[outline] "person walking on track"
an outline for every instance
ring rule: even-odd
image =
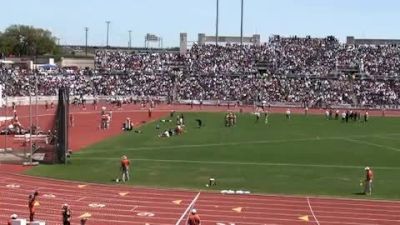
[[[198,216],[197,211],[196,209],[192,209],[187,221],[187,225],[200,225],[201,223],[199,215]]]
[[[38,204],[36,199],[39,194],[38,191],[33,192],[35,193],[30,194],[28,198],[29,216],[30,222],[34,221],[35,209],[36,205]]]
[[[63,225],[70,225],[71,223],[71,219],[72,213],[69,205],[67,204],[63,204],[62,209],[62,215]]]
[[[122,156],[121,160],[121,164],[122,180],[124,182],[129,181],[130,177],[129,170],[130,165],[130,161],[128,159],[126,155],[125,155],[123,156]]]

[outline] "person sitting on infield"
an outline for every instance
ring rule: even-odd
[[[196,119],[197,125],[198,123],[198,128],[201,128],[202,126],[202,120],[200,119]]]
[[[183,126],[179,125],[177,125],[175,129],[175,134],[178,135],[179,135],[183,134],[184,130]]]
[[[127,117],[125,121],[125,123],[123,123],[123,130],[126,131],[132,131],[133,127],[133,123],[129,117]]]
[[[122,156],[121,160],[121,164],[122,180],[124,182],[129,181],[130,177],[129,170],[130,165],[130,161],[128,159],[126,155],[125,155],[123,156]]]

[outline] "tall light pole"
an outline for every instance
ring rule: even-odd
[[[32,119],[32,83],[30,83],[29,86],[29,129],[29,137],[30,153],[29,162],[31,166],[32,164],[32,157],[33,153],[32,142],[32,134],[33,136],[32,127],[33,122]]]
[[[87,27],[85,27],[85,53],[86,57],[88,53],[88,34],[89,28]]]
[[[111,21],[106,21],[107,27],[107,34],[106,43],[106,47],[109,47],[109,26]]]
[[[218,44],[218,34],[219,18],[219,0],[216,0],[216,36],[215,34],[216,38],[216,47]]]
[[[131,35],[132,31],[130,30],[128,31],[129,35],[128,47],[131,48],[132,46],[131,39]]]
[[[35,88],[35,109],[36,129],[37,130],[39,126],[38,111],[38,79],[36,71],[36,69],[34,70],[34,74],[35,84],[34,82]]]
[[[243,14],[244,4],[244,0],[241,0],[241,22],[240,37],[240,42],[242,46],[243,44]]]
[[[39,126],[38,115],[38,80],[36,70],[36,66],[34,66],[33,71],[33,75],[34,81],[35,83],[33,84],[35,89],[35,125],[36,129],[35,129],[36,131]],[[36,65],[37,57],[37,46],[34,46],[34,62]],[[31,125],[32,127],[32,124]]]
[[[2,91],[3,92],[4,90],[5,102],[5,114],[6,122],[8,119],[8,99],[6,91],[7,89],[7,81],[8,83],[7,77],[8,79],[7,73],[3,74],[3,73],[0,69],[0,73],[4,80],[4,85]],[[8,147],[7,149],[7,139],[8,133],[7,133],[3,136],[5,136],[4,148],[7,152]]]

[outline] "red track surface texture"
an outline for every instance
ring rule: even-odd
[[[129,225],[144,224],[172,225],[176,223],[178,219],[186,209],[197,193],[189,191],[166,190],[138,188],[116,185],[100,185],[69,182],[36,178],[16,174],[2,173],[0,183],[1,200],[0,205],[0,221],[6,221],[11,213],[16,213],[21,217],[28,218],[27,197],[34,189],[39,190],[40,194],[38,200],[40,204],[37,209],[36,219],[47,221],[47,224],[60,224],[62,204],[67,202],[71,205],[73,212],[73,224],[78,224],[79,216],[85,213],[92,214],[87,224],[120,224]],[[339,225],[391,225],[400,224],[400,202],[318,198],[275,196],[245,195],[224,195],[217,193],[201,193],[195,206],[201,216],[203,225],[233,224],[254,225],[277,224],[287,225],[310,224]],[[309,216],[309,222],[299,220],[300,216]]]
[[[39,190],[40,195],[38,200],[40,204],[37,209],[36,218],[52,225],[61,224],[61,207],[63,203],[71,204],[73,215],[72,224],[79,224],[79,216],[86,213],[91,214],[88,225],[110,225],[114,224],[135,225],[171,225],[175,224],[197,194],[193,191],[184,191],[160,189],[137,188],[120,185],[101,185],[62,181],[31,177],[18,174],[21,168],[12,166],[0,165],[0,223],[4,224],[13,212],[24,218],[28,218],[27,197],[34,190]],[[217,193],[202,192],[195,205],[202,219],[202,225],[268,225],[272,224],[291,225],[307,224],[317,225],[400,225],[400,201],[382,201],[305,197],[272,196],[252,195],[224,195]],[[150,119],[146,109],[141,109],[137,106],[131,106],[113,112],[113,123],[111,129],[104,131],[98,129],[99,111],[83,111],[78,108],[72,109],[75,119],[75,127],[71,129],[70,144],[75,151],[83,147],[113,135],[120,133],[120,125],[128,115],[137,123],[165,115],[172,109],[190,111],[198,111],[199,107],[192,109],[187,106],[160,106]],[[53,115],[48,111],[40,109],[39,123],[43,127],[51,122]],[[227,111],[226,107],[217,108],[203,107],[204,111]],[[27,116],[27,108],[21,108],[18,112],[20,117]],[[299,219],[308,217],[309,222]],[[251,106],[244,111],[252,111]],[[280,112],[286,109],[273,109]],[[324,113],[316,110],[311,113]],[[386,115],[393,115],[397,113],[390,112]]]

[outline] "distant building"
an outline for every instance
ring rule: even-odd
[[[361,39],[357,39],[353,36],[347,36],[346,40],[346,44],[351,45],[400,45],[400,39]]]

